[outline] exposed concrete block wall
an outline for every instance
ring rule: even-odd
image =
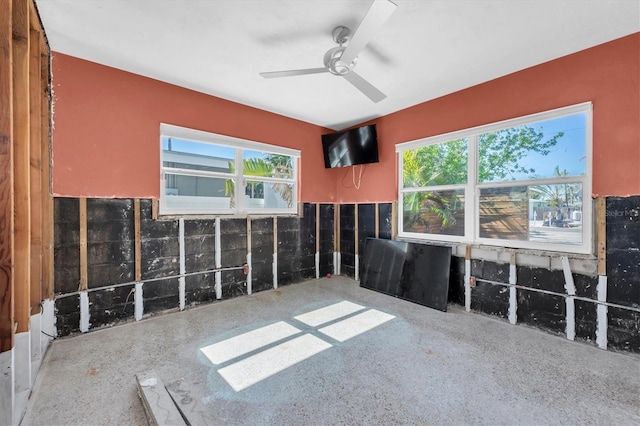
[[[608,280],[607,297],[608,302],[640,309],[640,195],[631,197],[608,197],[606,204],[607,261],[606,266]],[[608,339],[611,346],[625,350],[640,352],[640,312],[614,307],[608,307]]]
[[[570,260],[572,275],[575,287],[574,314],[575,339],[596,345],[599,333],[606,333],[606,348],[640,353],[640,196],[626,197],[608,197],[606,203],[606,303],[613,304],[606,307],[605,330],[598,330],[599,318],[598,312],[599,300],[598,289],[600,278],[597,274],[597,260],[578,257]],[[516,292],[514,323],[528,325],[561,335],[567,335],[567,314],[565,278],[561,262],[562,253],[548,255],[516,252],[516,274],[515,281],[519,287]],[[496,283],[509,284],[510,264],[510,251],[479,249],[472,250],[471,275],[478,279],[471,291],[471,310],[499,317],[509,321],[510,293],[508,286]],[[452,260],[449,294],[449,302],[465,306],[464,281],[465,264],[463,251],[459,250]]]
[[[354,278],[356,277],[356,263],[358,271],[362,271],[365,247],[367,238],[373,238],[392,239],[392,203],[364,203],[357,205],[357,219],[355,216],[356,204],[340,204],[340,234],[341,274]]]
[[[81,273],[80,202],[79,198],[55,198],[55,283],[57,328],[58,336],[99,328],[157,313],[244,295],[306,280],[333,271],[334,229],[334,205],[304,203],[301,217],[211,218],[180,219],[176,218],[152,219],[152,200],[140,200],[140,254],[140,280],[136,282],[135,224],[134,199],[86,199],[87,255],[86,268],[87,290],[80,288]],[[250,263],[250,282],[242,267]],[[88,303],[83,308],[83,297]]]
[[[355,278],[362,265],[367,237],[392,238],[392,203],[339,205],[339,245],[335,244],[335,205],[304,203],[301,217],[272,217],[201,219],[152,219],[151,200],[140,200],[141,271],[143,315],[244,295],[334,273],[334,259],[339,259],[341,274]],[[87,199],[87,240],[88,313],[83,314],[78,290],[79,274],[79,217],[78,198],[58,198],[55,202],[55,284],[58,334],[63,336],[82,329],[83,315],[88,315],[88,330],[136,318],[136,300],[133,199]],[[494,247],[475,247],[471,250],[470,275],[478,280],[470,290],[470,310],[495,316],[516,324],[523,324],[561,335],[567,335],[569,325],[575,339],[596,345],[599,332],[597,259],[581,256],[569,259],[575,291],[573,306],[568,312],[566,280],[560,253],[536,253]],[[607,199],[607,297],[606,332],[606,347],[640,353],[640,222],[638,216],[640,197]],[[465,306],[465,249],[459,246],[454,248],[450,274],[449,302]],[[184,296],[180,291],[181,257],[184,264]],[[250,285],[241,267],[245,263],[251,264]],[[512,295],[509,282],[518,285]],[[219,247],[220,265],[216,259],[217,243]],[[235,269],[213,272],[216,267]],[[340,256],[334,256],[334,247],[339,247]]]

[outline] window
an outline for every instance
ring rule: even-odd
[[[587,103],[511,120],[397,145],[396,150],[399,155],[399,237],[584,253],[591,253],[591,104]]]
[[[298,175],[297,170],[300,151],[199,131],[161,123],[161,187],[160,214],[291,214],[297,212]]]

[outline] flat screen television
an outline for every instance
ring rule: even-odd
[[[377,134],[375,124],[352,129],[345,131],[322,135],[322,139],[325,168],[331,168],[342,167],[372,163],[377,163],[379,160],[378,155]]]

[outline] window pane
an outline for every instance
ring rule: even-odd
[[[274,177],[279,178],[293,178],[293,157],[285,155],[249,150],[243,151],[244,174],[246,176]]]
[[[555,177],[560,176],[577,176],[586,174],[586,113],[581,113],[564,117],[479,135],[479,162],[478,177],[480,183]]]
[[[250,209],[290,209],[295,205],[296,199],[293,184],[268,182],[253,180],[248,180],[245,187],[246,207]]]
[[[172,138],[162,137],[163,148],[162,157],[164,167],[180,168],[187,169],[230,173],[232,169],[235,159],[235,149],[207,143],[188,141]]]
[[[460,190],[413,192],[403,194],[403,231],[408,232],[464,236],[464,190]]]
[[[232,193],[229,188],[233,188],[233,180],[229,179],[189,176],[170,174],[165,174],[165,203],[168,208],[181,208],[186,210],[197,209],[228,209],[233,207]]]
[[[580,183],[560,184],[481,189],[479,209],[480,217],[480,237],[485,238],[507,239],[557,244],[580,245],[582,241],[582,187]]]
[[[463,184],[467,182],[467,173],[468,143],[467,139],[460,139],[438,144],[429,145],[403,152],[403,188],[443,185]]]
[[[582,224],[583,204],[582,183],[564,183],[551,185],[538,185],[530,187],[530,219],[532,223],[530,235],[530,241],[576,245],[582,244]]]
[[[527,186],[519,186],[517,187],[481,189],[480,194],[479,210],[480,218],[480,237],[485,238],[492,238],[522,240],[527,241],[529,230],[528,213],[527,209],[528,205]]]

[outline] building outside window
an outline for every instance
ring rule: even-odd
[[[591,104],[587,103],[396,145],[399,161],[399,237],[410,238],[582,253],[592,253],[591,152]]]
[[[300,151],[292,149],[169,125],[162,123],[160,128],[161,168],[161,181],[160,214],[262,214],[293,214],[297,212],[298,189],[298,163]]]

